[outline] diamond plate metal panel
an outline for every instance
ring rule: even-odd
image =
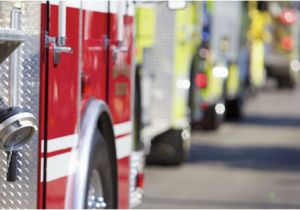
[[[27,109],[34,114],[38,120],[39,98],[39,84],[40,28],[40,13],[41,7],[40,2],[18,2],[0,2],[0,27],[9,28],[11,24],[11,12],[13,8],[21,8],[20,28],[25,34],[25,42],[14,52],[18,62],[17,89],[15,92],[17,95],[17,101],[20,106]],[[36,208],[37,200],[37,177],[38,143],[38,137],[36,133],[32,141],[23,147],[23,148],[19,153],[17,181],[11,183],[6,181],[6,154],[1,151],[0,156],[0,208]],[[0,77],[1,81],[0,86],[0,95],[8,101],[11,93],[10,74],[12,62],[11,57],[5,60],[0,66]]]
[[[175,42],[175,11],[169,10],[167,7],[166,3],[156,4],[156,17],[155,42],[155,47],[148,49],[144,53],[144,64],[145,74],[152,75],[152,86],[151,115],[151,119],[167,122],[171,126],[172,108],[173,101],[172,99],[174,79],[174,68],[175,48],[174,50]]]

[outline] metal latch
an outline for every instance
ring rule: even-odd
[[[52,43],[54,44],[53,47],[54,52],[53,59],[54,64],[58,64],[60,61],[60,54],[63,53],[72,53],[73,51],[74,50],[70,47],[66,46],[66,38],[67,40],[66,33],[66,2],[64,1],[59,1],[59,8],[58,27],[58,36],[56,37],[51,37],[47,35],[46,35],[45,39],[46,43],[46,48],[49,47],[49,44]]]
[[[45,39],[46,43],[46,48],[48,48],[50,43],[53,43],[53,52],[54,50],[53,60],[54,64],[58,64],[60,61],[60,54],[63,53],[72,53],[73,51],[73,49],[71,47],[65,46],[65,43],[66,37],[51,37],[47,35],[46,35]]]
[[[58,37],[57,40],[56,45],[55,43],[53,47],[54,51],[54,55],[53,59],[54,64],[58,64],[60,60],[60,54],[63,53],[72,53],[73,51],[73,49],[71,47],[65,46],[65,43],[66,37]]]

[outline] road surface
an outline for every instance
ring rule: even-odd
[[[300,88],[293,91],[284,90],[278,91],[273,88],[268,88],[255,97],[251,97],[247,102],[245,109],[245,118],[240,122],[225,122],[217,132],[205,132],[197,131],[192,133],[193,143],[189,160],[185,165],[178,167],[148,166],[146,170],[145,196],[143,203],[136,208],[267,208],[300,208]]]

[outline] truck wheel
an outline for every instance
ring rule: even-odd
[[[204,112],[204,116],[202,122],[202,129],[207,130],[216,130],[219,126],[221,122],[221,116],[218,116],[218,115],[215,110],[215,105],[211,106],[209,106]]]
[[[295,81],[290,77],[279,77],[281,78],[277,78],[277,86],[279,89],[288,88],[293,89],[295,86]]]
[[[150,154],[146,157],[147,163],[151,164],[172,165],[179,165],[183,163],[187,158],[189,153],[190,143],[190,139],[186,140],[183,140],[182,135],[183,130],[170,130],[168,131],[155,137],[152,141],[151,146],[151,150]]]
[[[242,117],[242,108],[243,106],[242,101],[240,97],[237,97],[237,98],[229,100],[226,100],[225,104],[226,110],[225,117],[228,119],[237,119]]]
[[[89,160],[88,174],[86,191],[85,208],[92,209],[102,209],[106,208],[113,209],[117,208],[117,193],[115,188],[114,190],[114,183],[113,176],[113,172],[107,146],[105,141],[99,130],[96,130],[93,137],[93,143]]]

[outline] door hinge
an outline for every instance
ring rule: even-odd
[[[56,37],[52,37],[48,35],[48,31],[45,36],[45,48],[49,48],[49,44],[52,43],[56,43]]]

